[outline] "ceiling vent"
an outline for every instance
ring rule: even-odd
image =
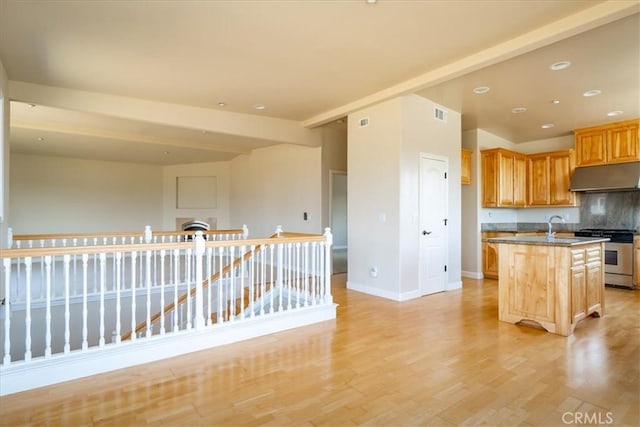
[[[369,124],[369,118],[367,117],[365,118],[361,118],[359,121],[359,127],[367,127]]]
[[[446,122],[447,122],[447,115],[448,115],[447,111],[439,107],[434,107],[434,119],[439,121]]]

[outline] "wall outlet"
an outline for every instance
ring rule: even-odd
[[[370,277],[375,278],[379,277],[378,276],[378,272],[377,267],[371,267],[369,271],[369,273]]]

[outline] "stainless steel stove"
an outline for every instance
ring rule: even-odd
[[[602,237],[611,239],[605,243],[605,284],[611,286],[628,288],[633,289],[633,270],[634,266],[633,253],[633,240],[636,230],[622,229],[582,229],[575,232],[575,237]]]

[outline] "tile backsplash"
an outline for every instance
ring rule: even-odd
[[[582,228],[635,229],[640,231],[640,191],[622,191],[618,192],[594,193],[586,193],[582,194],[580,209],[580,222]]]

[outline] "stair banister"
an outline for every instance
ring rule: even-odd
[[[205,321],[203,311],[203,273],[202,268],[203,256],[205,252],[205,242],[202,231],[196,231],[195,242],[195,262],[196,272],[195,283],[196,287],[195,296],[195,306],[196,310],[195,317],[195,326],[196,330],[202,329],[205,325]],[[149,324],[147,328],[150,328],[150,319],[148,319]]]

